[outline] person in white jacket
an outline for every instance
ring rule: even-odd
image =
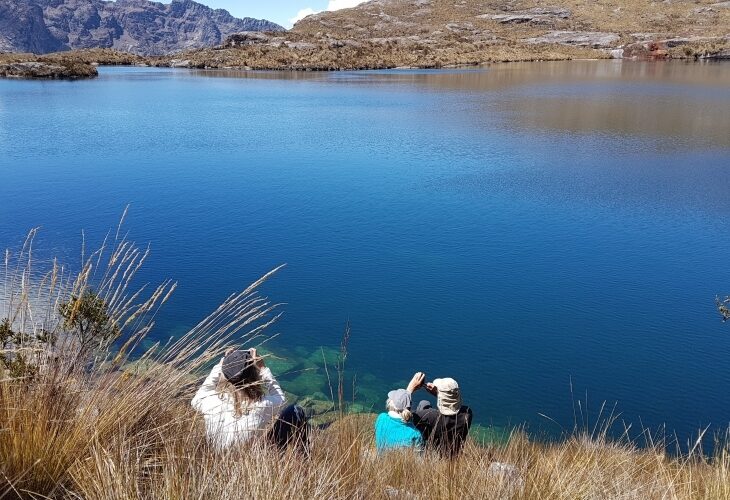
[[[247,350],[229,350],[219,363],[215,365],[195,395],[191,403],[194,408],[203,414],[208,438],[221,450],[260,436],[282,448],[293,443],[306,451],[308,428],[303,409],[295,404],[284,408],[286,401],[283,391],[262,358],[257,353],[255,349]]]

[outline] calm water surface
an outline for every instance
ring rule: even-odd
[[[715,295],[730,292],[730,64],[577,62],[498,66],[478,71],[402,71],[311,74],[206,72],[102,67],[98,80],[81,82],[0,81],[0,243],[15,248],[32,226],[44,227],[36,246],[71,264],[78,262],[81,228],[97,243],[130,203],[129,231],[138,243],[152,242],[153,254],[142,280],[158,281],[170,276],[180,281],[179,291],[159,319],[156,336],[163,338],[188,329],[230,294],[281,263],[289,264],[263,291],[286,306],[272,347],[288,359],[278,365],[286,389],[299,393],[328,392],[324,371],[311,368],[338,346],[345,321],[352,323],[349,366],[357,374],[358,402],[379,410],[389,387],[405,383],[414,370],[457,378],[480,423],[502,426],[527,422],[531,429],[554,433],[573,427],[575,399],[594,417],[605,400],[629,424],[676,432],[683,441],[703,427],[726,428],[730,420],[730,325],[722,325],[714,308]]]

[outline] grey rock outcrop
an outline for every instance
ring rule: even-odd
[[[551,31],[542,36],[527,39],[524,41],[528,43],[561,44],[595,48],[612,48],[619,41],[620,37],[616,33],[598,32],[560,31]]]
[[[76,63],[77,64],[58,64],[46,62],[32,61],[34,62],[22,62],[6,64],[0,64],[0,77],[7,78],[38,79],[69,79],[92,78],[98,75],[97,69],[92,65]]]
[[[718,60],[730,60],[730,49],[724,49],[713,54],[709,54],[703,57],[703,58],[707,59]]]
[[[571,15],[571,10],[557,7],[537,7],[535,8],[513,12],[506,14],[485,14],[476,17],[483,19],[490,19],[498,22],[502,24],[516,24],[529,23],[541,25],[553,25],[556,21],[568,19]]]
[[[245,31],[283,31],[283,27],[268,21],[249,18],[237,19],[222,9],[213,9],[191,0],[174,0],[169,5],[145,0],[0,0],[0,51],[44,53],[62,50],[97,48],[111,48],[143,55],[159,55],[220,44],[230,34]]]

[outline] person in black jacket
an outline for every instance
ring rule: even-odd
[[[433,408],[429,402],[424,400],[419,403],[413,417],[415,426],[422,434],[427,447],[437,451],[445,458],[455,458],[460,453],[465,442],[473,419],[472,409],[462,404],[461,392],[457,382],[451,378],[444,378],[436,379],[430,383],[425,383],[425,374],[419,372],[414,378],[418,376],[420,380],[418,387],[423,387],[431,394],[437,398],[437,408]]]

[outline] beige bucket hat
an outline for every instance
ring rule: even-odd
[[[461,393],[457,382],[451,378],[441,378],[433,380],[433,385],[438,389],[437,398],[437,406],[441,414],[446,415],[456,415],[459,411],[462,405]]]

